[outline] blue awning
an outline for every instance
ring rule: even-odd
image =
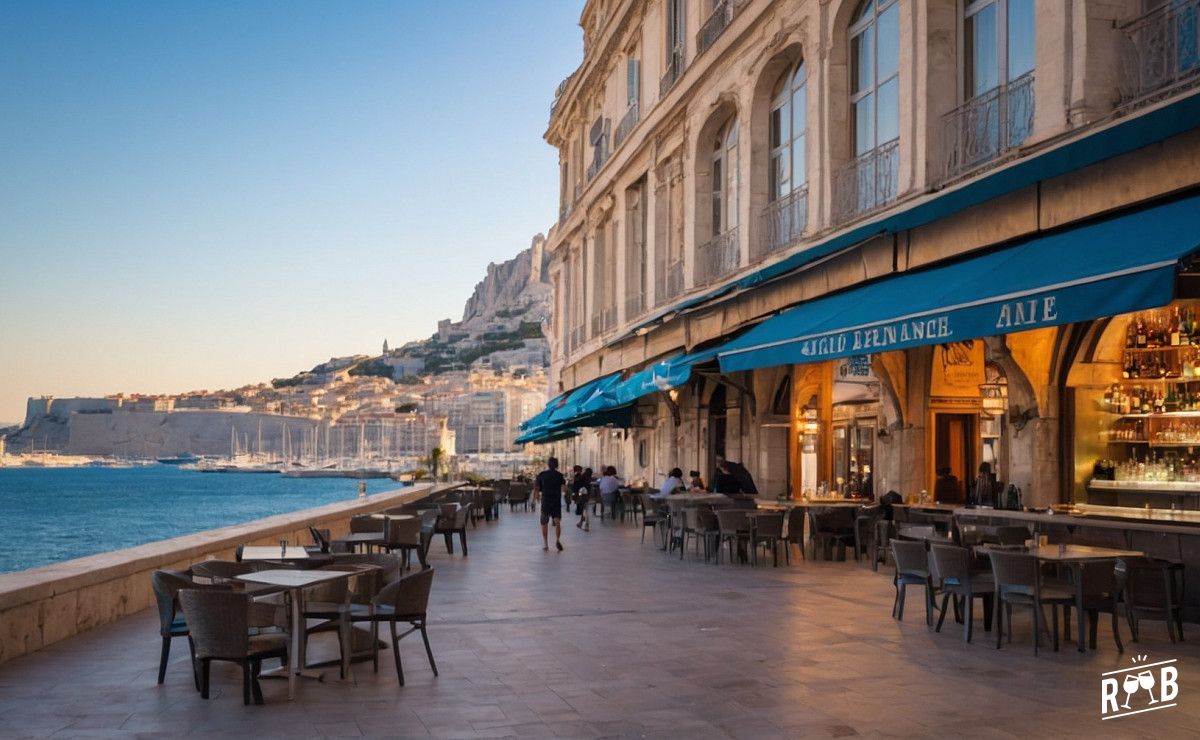
[[[550,401],[543,410],[520,425],[522,434],[515,440],[516,444],[551,441],[548,437],[574,436],[573,428],[579,426],[603,426],[609,424],[618,424],[626,419],[619,415],[598,416],[593,412],[601,409],[583,410],[586,403],[619,383],[621,374],[615,373],[587,383]]]
[[[697,352],[677,355],[656,363],[645,369],[633,374],[625,380],[598,394],[584,407],[585,411],[594,413],[631,405],[642,397],[656,392],[665,391],[685,385],[690,378],[694,367],[714,359],[721,348],[717,347]]]
[[[1179,260],[1200,247],[1200,196],[1194,196],[1033,239],[949,265],[893,277],[799,305],[766,321],[719,350],[719,360],[723,372],[814,361],[963,340],[1076,322],[1164,305],[1172,299]]]

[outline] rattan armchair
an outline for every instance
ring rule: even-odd
[[[378,625],[382,622],[387,622],[390,628],[394,660],[399,684],[404,686],[404,678],[398,644],[399,640],[415,631],[420,631],[431,669],[436,677],[438,673],[426,629],[428,604],[434,572],[433,568],[426,568],[387,584],[372,600],[368,614],[353,614],[352,620],[370,622],[372,626],[373,660],[374,671],[378,673]],[[396,625],[401,622],[409,624],[411,629],[399,634]]]
[[[200,692],[204,699],[209,699],[210,669],[211,660],[233,661],[241,666],[243,674],[243,703],[249,705],[252,696],[255,704],[263,704],[263,698],[258,678],[263,660],[275,657],[287,660],[287,637],[282,634],[275,634],[250,636],[248,618],[251,598],[245,594],[222,589],[182,589],[178,595],[189,627],[200,672]]]

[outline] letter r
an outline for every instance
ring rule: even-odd
[[[1114,678],[1104,678],[1102,681],[1102,702],[1101,713],[1106,714],[1111,711],[1115,712],[1120,710],[1117,700],[1118,686],[1118,681]]]

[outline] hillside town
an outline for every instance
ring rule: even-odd
[[[297,374],[233,388],[158,395],[121,393],[91,398],[30,397],[24,422],[0,435],[0,464],[27,465],[107,463],[175,459],[220,470],[281,470],[297,475],[351,473],[397,474],[428,468],[434,449],[446,470],[483,475],[507,475],[522,471],[533,462],[517,443],[520,423],[545,405],[549,348],[543,329],[548,319],[550,287],[546,280],[544,240],[539,233],[528,248],[504,263],[492,265],[467,301],[461,321],[441,320],[432,336],[392,348],[384,338],[380,353],[335,357]]]

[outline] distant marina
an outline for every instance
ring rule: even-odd
[[[205,475],[181,466],[158,463],[95,465],[87,457],[68,467],[12,466],[14,456],[9,455],[7,467],[0,467],[0,510],[5,512],[6,525],[22,535],[0,543],[0,573],[16,571],[336,502],[354,499],[358,494],[358,482],[341,478],[312,478],[278,475],[258,475],[235,471],[220,475]],[[366,479],[367,493],[380,493],[403,485],[386,478]]]

